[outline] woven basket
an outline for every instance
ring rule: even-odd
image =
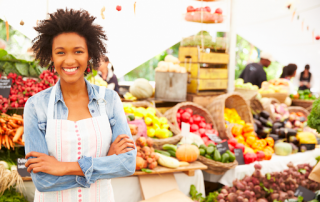
[[[245,100],[249,101],[254,98],[255,98],[258,93],[258,90],[250,90],[238,88],[237,89],[236,87],[234,92],[236,92],[240,94],[244,97]]]
[[[181,109],[191,108],[193,111],[193,113],[201,116],[205,118],[206,123],[212,124],[214,129],[217,129],[215,122],[214,122],[212,117],[208,111],[208,110],[204,108],[199,105],[192,102],[183,102],[176,105],[172,108],[167,111],[166,112],[164,115],[168,120],[168,121],[172,123],[176,130],[181,131],[177,122],[176,115],[178,110]]]
[[[304,108],[307,109],[311,107],[312,107],[312,105],[314,101],[315,100],[305,100],[293,99],[292,102],[292,106],[299,106]]]
[[[263,111],[264,108],[263,108],[262,104],[258,99],[254,98],[250,100],[250,106],[252,110],[253,111],[257,114],[258,114],[262,111]]]
[[[276,121],[275,120],[274,112],[272,112],[271,107],[271,105],[276,103],[280,104],[280,103],[277,99],[271,98],[269,98],[269,101],[263,104],[263,106],[264,110],[268,112],[270,115],[270,119],[271,117],[272,121]]]
[[[271,98],[277,99],[280,103],[284,103],[286,99],[288,96],[288,94],[286,93],[271,93],[269,94],[261,94],[262,97]]]
[[[224,109],[227,108],[235,108],[242,120],[243,120],[247,123],[253,123],[253,120],[250,108],[248,102],[246,102],[244,98],[238,93],[230,93],[223,95],[219,96],[210,104],[207,107],[215,122],[219,133],[219,136],[223,139],[227,139],[227,135],[226,130],[224,116]]]
[[[294,106],[290,106],[292,107],[288,107],[289,113],[293,113],[294,111],[294,113],[299,112],[303,113],[305,117],[308,117],[310,113],[310,112],[305,109],[305,108]]]
[[[237,125],[240,125],[238,124],[229,124],[226,131],[227,133],[227,138],[228,140],[235,137],[233,135],[232,132],[232,128]]]
[[[224,163],[215,161],[202,156],[199,156],[198,160],[204,164],[208,166],[209,173],[217,175],[221,175],[223,174],[227,171],[234,168],[238,165],[238,163],[235,159],[235,161],[231,163]]]
[[[180,134],[180,130],[177,130],[177,129],[174,125],[173,126],[169,120],[168,123],[169,127],[173,134],[173,137],[171,137],[163,139],[156,139],[152,138],[153,142],[153,147],[156,149],[162,149],[162,146],[165,144],[176,144],[181,141],[182,135]],[[154,108],[154,107],[151,103],[144,101],[140,101],[142,102],[131,102],[129,103],[136,107],[146,107],[144,108],[150,107]],[[156,115],[158,117],[164,117],[163,113],[162,115],[155,107]]]

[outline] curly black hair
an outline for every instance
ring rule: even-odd
[[[50,19],[41,21],[34,29],[40,34],[33,40],[33,44],[32,48],[35,54],[36,60],[39,60],[39,66],[45,67],[49,65],[51,60],[52,52],[52,45],[54,37],[62,33],[69,33],[74,32],[85,38],[87,44],[89,57],[91,57],[91,62],[93,67],[99,67],[100,58],[106,53],[106,46],[103,40],[107,40],[107,36],[100,25],[93,24],[93,21],[97,18],[90,15],[87,11],[83,10],[63,9],[59,9],[54,13],[50,14]],[[49,70],[51,66],[50,64]]]

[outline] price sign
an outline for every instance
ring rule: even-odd
[[[234,154],[235,152],[236,159],[239,165],[244,165],[245,164],[244,159],[243,153],[242,149],[234,149]]]
[[[303,197],[303,201],[310,201],[314,199],[315,199],[316,195],[315,193],[308,189],[304,187],[300,186],[296,189],[295,194],[296,197],[301,196]]]
[[[220,137],[219,137],[214,134],[206,134],[209,138],[211,140],[215,142],[216,143],[220,143],[222,141]]]
[[[9,96],[11,87],[12,81],[11,79],[0,79],[0,96],[1,94],[4,98],[8,98]]]
[[[183,137],[185,137],[189,135],[190,131],[190,125],[186,123],[182,122],[181,129],[181,133]]]
[[[217,149],[221,155],[223,154],[228,150],[229,150],[228,142],[224,142],[220,144],[217,144],[216,147]]]
[[[18,158],[17,161],[17,168],[18,172],[21,177],[30,177],[30,173],[27,171],[27,167],[25,167],[25,163],[27,162],[27,159],[23,158]]]
[[[300,148],[299,146],[300,150],[301,153],[303,149],[308,150],[314,150],[315,148],[315,144],[300,144]]]

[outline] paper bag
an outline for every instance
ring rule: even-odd
[[[313,169],[309,176],[309,179],[314,180],[312,181],[319,182],[320,184],[320,163],[317,163],[317,164]]]

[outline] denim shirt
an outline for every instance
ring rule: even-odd
[[[78,160],[78,162],[85,176],[68,175],[62,176],[56,176],[41,172],[37,173],[30,172],[32,179],[38,191],[42,192],[57,191],[78,187],[89,188],[91,184],[100,179],[108,179],[132,175],[135,171],[136,150],[133,150],[126,153],[115,155],[95,158],[84,156]],[[52,88],[49,88],[29,98],[25,106],[24,115],[24,128],[25,150],[26,154],[32,151],[43,153],[48,155],[48,147],[45,139],[46,131],[48,106],[50,95]],[[112,132],[112,143],[116,139],[118,135],[125,134],[127,135],[132,139],[131,133],[125,115],[120,98],[116,92],[106,88],[105,96],[107,116],[108,116]],[[63,99],[59,81],[58,81],[55,95],[54,114],[55,119],[67,120],[68,116],[68,109]],[[88,107],[92,117],[100,116],[99,107],[98,105],[99,87],[91,84],[85,79],[89,98]]]

